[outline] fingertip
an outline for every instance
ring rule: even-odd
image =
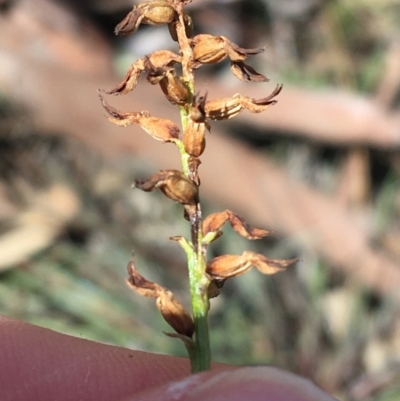
[[[214,373],[210,372],[198,375],[194,375],[166,385],[158,389],[135,396],[134,401],[184,401],[240,401],[244,400],[261,401],[334,401],[334,399],[309,381],[293,374],[275,368],[265,367],[246,367],[228,371]]]

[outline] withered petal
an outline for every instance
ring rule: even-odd
[[[298,261],[298,259],[284,260],[275,260],[266,258],[264,255],[259,254],[249,251],[245,251],[240,255],[225,255],[219,256],[211,260],[207,264],[207,273],[215,279],[221,280],[240,275],[246,273],[251,267],[255,266],[262,274],[271,275],[277,273],[286,269],[290,265]]]
[[[140,24],[144,17],[143,10],[134,6],[133,10],[127,14],[127,15],[121,22],[117,24],[114,31],[116,35],[127,35],[135,32],[138,28]]]
[[[150,62],[153,67],[158,68],[162,68],[168,66],[172,66],[173,64],[181,62],[181,57],[175,53],[171,51],[167,50],[157,50],[146,56],[146,57]]]
[[[134,260],[128,263],[127,269],[129,276],[127,280],[128,286],[143,296],[155,298],[157,307],[168,324],[178,333],[192,338],[194,331],[194,325],[193,320],[189,314],[179,302],[175,298],[172,292],[161,286],[146,279],[137,272]]]
[[[229,51],[229,56],[232,61],[241,61],[245,60],[248,56],[255,55],[256,55],[262,52],[266,49],[265,47],[259,48],[251,48],[249,49],[243,48],[228,40],[227,41],[229,42],[229,46],[233,51],[234,52]],[[235,60],[235,56],[237,57]]]
[[[129,278],[128,276],[127,282],[128,286],[133,289],[141,295],[143,296],[157,298],[161,287],[157,284],[146,279],[136,270],[135,264],[134,260],[128,263],[127,267]]]
[[[217,257],[216,257],[207,262],[206,272],[214,279],[222,280],[242,274],[249,270],[253,266],[250,260],[242,255],[222,255]]]
[[[162,142],[174,142],[179,138],[180,132],[179,128],[176,124],[169,120],[155,117],[151,117],[147,111],[135,112],[121,112],[109,105],[104,99],[99,92],[99,96],[103,106],[109,115],[107,117],[109,121],[119,126],[123,126],[125,127],[134,124],[139,124],[143,130],[153,137],[153,138]]]
[[[254,100],[254,103],[258,105],[266,105],[271,103],[272,99],[276,97],[282,90],[283,86],[282,84],[278,84],[274,90],[270,95],[265,98],[260,99],[258,100]]]
[[[271,259],[267,258],[262,255],[257,255],[260,257],[256,257],[252,260],[257,269],[263,274],[270,275],[286,270],[287,267],[299,261],[298,258],[283,260],[275,259]]]
[[[259,113],[265,111],[268,107],[276,104],[278,102],[274,98],[281,92],[283,85],[279,84],[271,94],[265,98],[260,99],[256,99],[247,97],[241,97],[241,106],[246,109],[253,113]]]
[[[267,82],[270,80],[262,74],[257,72],[253,68],[241,61],[237,61],[239,62],[231,62],[231,66],[230,69],[233,74],[239,79],[245,82]]]
[[[158,188],[162,185],[163,185],[168,175],[168,170],[161,170],[156,173],[152,175],[148,178],[144,180],[135,180],[134,187],[142,190],[146,192],[150,192]]]
[[[166,322],[179,334],[184,335],[188,337],[192,337],[194,330],[194,324],[193,320],[189,314],[181,304],[176,300],[171,291],[164,289],[160,292],[156,302],[157,308],[158,308]]]
[[[99,90],[99,97],[103,106],[105,110],[109,115],[107,116],[108,120],[119,126],[128,126],[132,124],[138,123],[139,117],[148,115],[147,112],[121,112],[116,109],[108,104],[104,99]]]
[[[243,218],[238,215],[227,209],[226,211],[211,214],[204,219],[203,224],[203,234],[204,236],[211,232],[217,232],[228,220],[234,230],[240,235],[248,239],[260,239],[264,237],[273,233],[273,232],[261,229],[254,228],[249,225]]]
[[[180,132],[179,128],[176,124],[169,120],[160,118],[147,116],[147,115],[138,117],[138,122],[142,129],[145,131],[155,139],[164,142],[173,142],[179,138]]]
[[[107,94],[114,94],[119,95],[128,93],[134,89],[135,89],[139,77],[144,68],[143,61],[141,58],[131,65],[124,78],[116,87],[110,90],[102,90]]]

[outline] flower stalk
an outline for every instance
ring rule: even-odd
[[[210,129],[209,120],[220,121],[232,118],[244,110],[259,114],[276,103],[275,99],[282,89],[281,84],[269,95],[261,99],[254,99],[237,93],[230,98],[208,100],[206,95],[195,91],[195,70],[207,64],[215,64],[227,58],[231,61],[231,72],[239,79],[245,82],[268,82],[267,78],[243,62],[249,57],[262,52],[263,48],[245,50],[224,37],[201,34],[193,37],[193,22],[185,7],[192,0],[152,0],[133,6],[132,11],[115,27],[115,34],[122,35],[134,33],[141,24],[167,25],[172,39],[178,43],[179,54],[166,50],[158,50],[133,63],[122,81],[114,89],[98,91],[101,101],[110,122],[123,127],[137,124],[156,140],[176,145],[180,153],[182,170],[161,170],[144,180],[136,180],[133,186],[149,193],[159,188],[168,198],[183,205],[184,215],[190,226],[190,240],[177,236],[169,238],[178,242],[187,257],[191,304],[191,315],[176,299],[171,291],[156,283],[150,282],[139,273],[133,260],[129,262],[127,284],[140,295],[154,298],[158,309],[165,320],[175,331],[166,335],[182,340],[187,349],[193,372],[209,370],[211,361],[208,316],[211,298],[218,296],[224,282],[228,279],[245,273],[254,266],[263,274],[274,274],[283,270],[297,260],[273,260],[257,253],[246,251],[239,255],[222,255],[207,261],[207,247],[221,236],[223,225],[228,222],[236,233],[251,240],[262,238],[272,233],[265,230],[253,228],[241,217],[229,210],[212,214],[203,219],[199,195],[200,181],[198,169],[201,162],[200,158],[206,147],[206,134]],[[169,120],[154,117],[147,111],[123,112],[116,110],[105,101],[102,94],[115,95],[127,94],[135,89],[139,77],[142,73],[147,74],[147,81],[152,85],[159,85],[164,96],[171,104],[179,108],[181,127]],[[179,63],[182,71],[181,77],[175,67]]]

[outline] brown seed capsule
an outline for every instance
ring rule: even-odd
[[[190,119],[189,118],[183,138],[185,149],[188,154],[195,157],[199,157],[204,151],[206,142],[205,139],[205,133],[206,123],[197,123]]]
[[[153,52],[146,57],[150,62],[153,67],[158,68],[162,68],[168,66],[172,66],[173,64],[181,62],[181,57],[179,56],[175,53],[171,51],[167,50],[161,50]]]
[[[189,97],[189,91],[187,87],[180,78],[176,76],[176,71],[172,68],[166,68],[164,74],[164,78],[160,80],[159,84],[163,92],[169,101],[173,104],[186,105]]]
[[[212,64],[217,63],[221,61],[227,57],[227,52],[225,48],[225,42],[221,36],[215,36],[207,34],[201,34],[194,37],[192,42],[193,46],[193,56],[194,60],[204,64]]]
[[[169,198],[184,205],[195,205],[198,201],[198,189],[196,185],[180,171],[176,170],[161,170],[154,174],[146,180],[142,181],[135,181],[135,187],[147,192],[150,192],[158,188]]]
[[[162,25],[171,23],[175,17],[175,11],[172,5],[165,1],[148,1],[135,6],[134,6],[132,11],[115,27],[115,35],[127,35],[136,31],[141,23],[153,25]]]
[[[192,43],[194,60],[203,64],[212,64],[217,63],[228,57],[232,62],[245,61],[249,56],[258,54],[265,50],[265,48],[248,49],[242,48],[232,42],[227,38],[223,36],[215,36],[207,34],[201,34],[194,37]]]

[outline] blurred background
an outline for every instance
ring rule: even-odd
[[[213,300],[210,317],[214,360],[236,364],[272,364],[308,377],[341,400],[399,401],[400,397],[400,0],[195,0],[190,6],[196,32],[227,36],[240,46],[250,48],[266,46],[266,52],[250,59],[248,63],[271,79],[267,84],[242,83],[229,73],[229,63],[203,67],[197,74],[197,89],[207,90],[210,98],[238,93],[256,98],[266,97],[279,82],[285,85],[277,105],[258,115],[243,112],[232,121],[213,123],[200,169],[205,214],[230,208],[253,225],[278,232],[264,241],[244,241],[227,226],[222,237],[210,248],[210,256],[253,250],[272,258],[300,257],[301,261],[284,273],[266,277],[255,271],[227,282],[220,297]],[[97,88],[113,89],[134,60],[160,48],[177,50],[164,27],[142,26],[135,35],[122,38],[113,36],[114,27],[134,4],[128,0],[53,1],[47,0],[1,0],[0,5],[0,313],[75,336],[141,350],[185,356],[184,346],[162,334],[170,329],[160,317],[152,300],[141,298],[125,286],[126,266],[134,250],[139,270],[148,278],[169,288],[188,306],[187,279],[184,253],[168,236],[190,235],[180,207],[158,193],[144,193],[130,188],[134,179],[145,177],[160,169],[179,167],[179,155],[173,145],[156,142],[137,127],[118,128],[107,121],[97,95]],[[176,111],[158,90],[143,80],[131,94],[106,100],[123,111],[149,110],[152,115],[179,121]]]

